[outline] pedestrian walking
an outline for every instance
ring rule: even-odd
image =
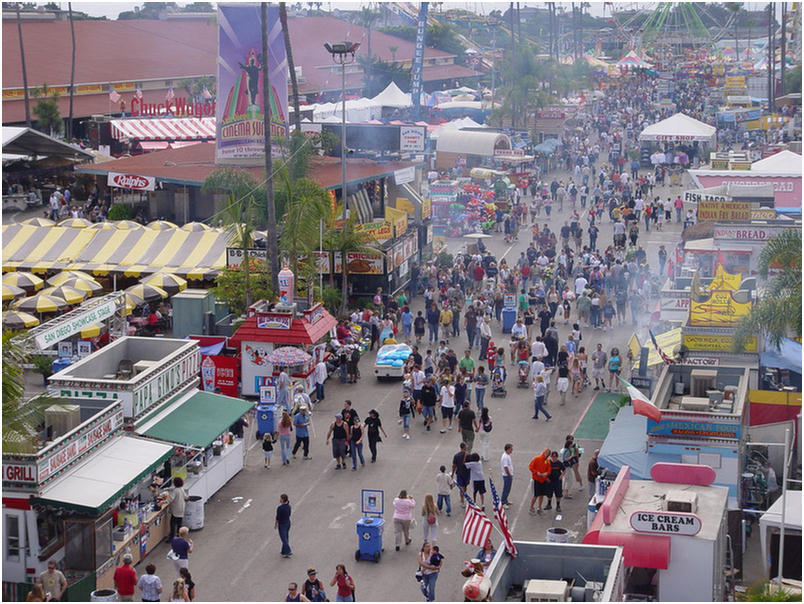
[[[443,465],[439,467],[439,472],[436,476],[437,494],[437,506],[440,513],[444,506],[446,507],[446,516],[450,518],[451,512],[451,491],[455,484],[451,476],[446,473],[446,467]]]
[[[409,533],[412,520],[412,511],[415,507],[416,503],[413,497],[407,494],[406,490],[402,489],[399,494],[393,501],[393,507],[394,511],[393,515],[395,542],[395,550],[399,551],[403,537],[404,537],[405,545],[409,545],[411,541]]]
[[[382,439],[380,433],[387,439],[388,437],[382,426],[381,420],[377,410],[371,409],[364,423],[367,433],[369,445],[369,449],[371,453],[371,463],[375,463],[377,458],[377,443],[382,442]]]
[[[300,591],[299,591],[297,583],[291,581],[288,586],[288,593],[285,598],[285,602],[310,602],[306,595]]]
[[[440,511],[436,506],[433,494],[427,493],[424,498],[424,502],[421,509],[423,538],[424,542],[428,542],[435,543],[438,539],[437,533],[438,531],[438,518]]]
[[[335,470],[346,469],[345,458],[346,460],[346,448],[350,433],[349,425],[344,422],[342,414],[339,413],[335,415],[335,421],[330,425],[326,438],[326,444],[329,445],[332,439],[332,454],[333,458],[336,462]]]
[[[468,455],[466,443],[461,441],[459,451],[453,457],[451,476],[459,488],[461,506],[465,507],[464,496],[464,492],[468,487],[470,479],[470,472],[466,465]]]
[[[181,568],[188,568],[189,560],[189,554],[193,552],[193,542],[188,538],[189,528],[185,526],[181,526],[178,531],[178,536],[174,537],[171,542],[171,548],[174,554],[173,560],[177,576],[179,576]]]
[[[435,586],[442,564],[444,556],[440,554],[438,546],[425,541],[419,554],[418,559],[419,567],[421,575],[420,588],[427,602],[435,601]]]
[[[311,567],[307,569],[307,580],[303,583],[302,591],[307,599],[312,602],[321,602],[328,601],[322,582],[317,577],[317,573],[316,569]]]
[[[353,579],[346,571],[345,565],[337,563],[335,576],[333,578],[330,582],[330,586],[337,585],[336,602],[355,602],[355,584]]]
[[[180,577],[184,580],[187,594],[189,601],[193,601],[195,598],[195,584],[190,573],[189,569],[185,568],[180,568]]]
[[[188,597],[185,583],[183,579],[177,578],[173,583],[169,600],[171,602],[184,602],[189,601],[189,597]]]
[[[513,452],[513,444],[506,443],[500,460],[501,474],[503,478],[503,488],[501,498],[502,505],[506,507],[512,506],[508,500],[511,491],[513,479],[513,465],[511,455]]]
[[[306,405],[300,405],[298,413],[294,417],[293,422],[296,432],[296,440],[293,447],[292,454],[295,459],[298,450],[301,446],[303,453],[304,460],[312,459],[309,455],[309,430],[311,423],[311,419]],[[282,451],[283,464],[290,464],[288,453],[290,449],[290,435],[288,431],[283,444],[282,425],[280,421],[280,444]],[[285,422],[283,413],[283,422]]]
[[[467,452],[472,452],[475,434],[479,429],[479,425],[474,412],[471,408],[469,401],[463,401],[462,407],[458,414],[457,418],[461,433],[462,440],[467,446]]]
[[[493,428],[493,424],[489,414],[488,408],[483,407],[480,412],[480,416],[478,433],[480,442],[480,452],[481,460],[488,461],[489,457],[490,435]]]
[[[266,432],[263,436],[262,444],[262,448],[264,455],[264,468],[270,469],[270,465],[273,452],[273,438],[271,432]]]
[[[287,494],[284,493],[279,496],[280,505],[276,508],[275,523],[275,528],[278,532],[282,544],[281,551],[282,558],[291,558],[292,552],[289,542],[289,536],[291,525],[291,507],[289,503],[289,499]]]
[[[409,389],[405,388],[403,391],[403,395],[399,405],[399,412],[400,422],[402,425],[402,438],[410,440],[410,422],[412,415],[414,402]]]
[[[359,420],[352,424],[350,432],[349,451],[352,461],[352,471],[356,471],[358,458],[359,458],[361,467],[365,467],[365,461],[363,455],[363,446],[364,430]]]
[[[547,392],[547,388],[543,375],[537,375],[533,384],[534,408],[534,414],[532,419],[538,419],[540,412],[544,414],[548,422],[551,418],[551,416],[544,407]]]

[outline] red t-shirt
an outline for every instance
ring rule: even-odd
[[[130,565],[123,565],[116,568],[114,575],[114,579],[116,586],[119,595],[124,596],[134,595],[137,581],[136,572]]]
[[[337,595],[344,597],[352,595],[352,591],[348,584],[349,575],[336,575],[337,591]]]

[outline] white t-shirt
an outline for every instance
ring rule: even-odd
[[[545,366],[542,361],[536,360],[532,364],[530,375],[531,382],[535,381],[536,377],[543,374],[542,373],[544,370]]]
[[[441,387],[440,394],[442,398],[441,402],[441,406],[449,408],[455,408],[455,402],[454,397],[455,391],[454,386],[450,385]]]
[[[511,476],[513,476],[513,466],[511,457],[507,452],[503,452],[501,459],[501,475],[506,477],[506,473],[505,469],[508,468]]]
[[[586,279],[582,275],[575,279],[575,291],[576,295],[581,295],[586,287],[588,283]]]
[[[423,371],[419,370],[412,373],[413,387],[414,390],[421,390],[424,384],[426,377]]]
[[[547,352],[546,347],[544,343],[539,341],[534,341],[531,347],[531,355],[534,357],[542,357],[546,356]]]

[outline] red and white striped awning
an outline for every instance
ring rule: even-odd
[[[147,140],[201,140],[214,139],[216,134],[216,121],[214,117],[206,118],[165,118],[143,119],[129,119],[111,120],[112,136],[118,140],[135,139],[140,141]]]

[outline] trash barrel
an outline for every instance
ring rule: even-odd
[[[90,597],[90,602],[113,602],[118,601],[118,592],[114,589],[99,589],[91,592]]]
[[[57,359],[53,361],[52,366],[52,370],[54,374],[59,372],[65,369],[70,366],[72,362],[70,358],[63,358],[61,359]]]
[[[356,530],[358,537],[358,549],[355,554],[356,561],[365,560],[371,560],[375,562],[379,562],[382,552],[382,538],[384,523],[384,519],[380,518],[364,517],[357,521],[356,526]]]
[[[516,321],[517,313],[516,308],[502,308],[502,329],[503,333],[511,333],[513,327]]]
[[[569,534],[567,529],[559,527],[552,527],[547,529],[546,534],[546,542],[563,543],[567,543],[569,540]]]
[[[204,526],[204,504],[200,496],[195,495],[187,497],[185,504],[185,509],[183,519],[183,524],[191,530],[201,530]]]
[[[275,416],[275,405],[271,404],[262,404],[257,406],[257,438],[261,438],[265,433],[273,433],[275,430],[275,424],[274,420]]]

